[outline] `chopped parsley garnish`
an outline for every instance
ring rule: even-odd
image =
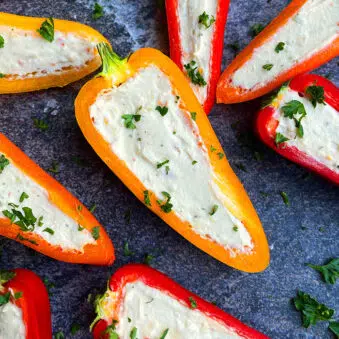
[[[210,212],[209,211],[209,215],[213,216],[217,211],[219,207],[218,205],[213,205],[213,206]]]
[[[49,127],[49,126],[43,119],[33,118],[33,122],[35,127],[43,131],[46,131]]]
[[[96,2],[95,2],[93,11],[92,16],[93,19],[96,20],[102,17],[104,13],[104,11],[102,7],[103,6],[101,6]]]
[[[160,163],[157,163],[157,167],[156,165],[157,169],[158,169],[162,167],[164,165],[170,162],[168,161],[170,160],[166,160]]]
[[[168,175],[169,171],[170,171],[170,167],[169,166],[165,166],[166,175]]]
[[[54,229],[53,231],[52,229],[47,227],[47,228],[44,229],[43,232],[46,232],[52,235],[54,235],[55,231],[54,233]]]
[[[48,171],[55,174],[59,173],[59,166],[58,162],[54,161],[52,161],[52,166],[46,170]]]
[[[194,160],[192,161],[192,165],[194,165],[198,163],[196,162],[198,161]]]
[[[124,249],[124,256],[130,256],[134,255],[134,251],[133,253],[129,248],[129,245],[127,241],[124,243],[123,251]]]
[[[192,112],[190,113],[191,115],[192,120],[196,121],[197,112],[196,114],[196,112]]]
[[[98,205],[94,204],[90,207],[89,211],[92,213],[96,210],[97,206]]]
[[[14,294],[14,298],[15,300],[19,299],[23,296],[23,292],[15,292]]]
[[[37,31],[44,39],[50,42],[53,42],[54,38],[54,22],[53,18],[50,17],[43,22],[41,26]]]
[[[139,114],[124,114],[126,115],[122,115],[122,119],[124,119],[124,126],[129,129],[136,129],[136,125],[134,124],[133,119],[135,122],[139,122],[141,118],[141,115]]]
[[[0,35],[0,48],[3,48],[5,43],[5,42],[4,38]]]
[[[78,226],[78,231],[80,232],[84,230],[84,226],[83,228],[79,223]]]
[[[162,210],[162,211],[166,213],[170,213],[172,210],[173,205],[170,203],[171,199],[171,198],[170,194],[164,191],[162,193],[165,197],[166,199],[162,201],[161,200],[157,200],[157,202]]]
[[[339,322],[337,321],[331,321],[328,328],[330,330],[335,334],[338,339],[339,337]]]
[[[286,192],[282,191],[281,190],[280,194],[283,200],[284,204],[288,206],[290,205],[288,196]]]
[[[13,223],[20,227],[21,230],[25,232],[32,231],[34,231],[35,225],[37,219],[34,215],[31,208],[27,207],[23,207],[22,212],[15,208],[12,208],[11,211],[7,210],[2,211],[3,215],[9,219],[10,219],[11,223]],[[16,205],[12,205],[12,207],[14,206],[18,206]]]
[[[149,265],[151,264],[151,262],[154,258],[154,256],[150,254],[146,253],[144,257],[144,264]]]
[[[325,282],[331,284],[335,284],[337,278],[339,278],[339,258],[335,258],[337,259],[332,259],[331,261],[324,265],[318,265],[308,264],[306,265],[316,270],[321,273],[323,278]]]
[[[115,330],[116,330],[116,325],[118,322],[117,320],[113,320],[112,324],[108,326],[104,332],[104,333],[109,335],[108,339],[119,339],[119,335],[117,334]]]
[[[61,331],[57,332],[55,335],[55,339],[65,339],[64,333]]]
[[[92,230],[92,237],[96,240],[98,240],[100,236],[100,226],[95,226]]]
[[[217,153],[217,154],[220,160],[224,158],[224,154],[220,152]]]
[[[0,78],[4,78],[6,75],[2,73],[0,73]]]
[[[3,155],[1,155],[0,158],[0,175],[3,172],[4,168],[10,164],[9,160]]]
[[[262,68],[268,71],[272,69],[273,68],[273,64],[266,64],[262,66]]]
[[[136,339],[137,337],[137,328],[135,327],[131,330],[130,335],[130,339]]]
[[[280,42],[276,45],[275,50],[275,52],[278,53],[283,50],[284,50],[285,46],[285,43],[284,42]]]
[[[151,204],[150,198],[150,194],[148,190],[146,190],[142,193],[144,193],[144,201],[145,205],[149,206],[153,206]]]
[[[318,103],[321,104],[326,104],[324,101],[324,88],[321,86],[319,86],[314,85],[307,87],[306,92],[306,93],[309,97],[312,104],[314,108],[316,107]]]
[[[28,194],[25,192],[23,192],[20,197],[19,200],[20,204],[21,203],[26,199],[29,198]]]
[[[210,147],[210,151],[213,152],[217,151],[216,150],[216,149],[212,144]]]
[[[8,292],[3,295],[0,295],[0,306],[7,304],[9,302],[11,294],[12,293]]]
[[[16,276],[16,273],[12,271],[4,270],[0,270],[0,288],[1,290],[1,286],[11,280]]]
[[[315,325],[319,321],[326,321],[331,319],[335,311],[331,309],[325,305],[320,303],[309,295],[301,291],[297,291],[297,297],[293,298],[293,301],[296,309],[302,313],[302,323],[305,328],[307,328],[311,325]]]
[[[164,331],[160,337],[159,339],[165,339],[169,331],[168,327],[165,331],[164,329]]]
[[[282,134],[278,132],[277,131],[275,138],[275,142],[276,146],[289,140],[289,139]]]
[[[302,119],[307,115],[304,105],[304,104],[297,100],[292,100],[285,104],[281,109],[284,115],[284,117],[287,117],[294,120],[295,121],[295,125],[297,129],[297,135],[302,138],[304,136],[304,132],[303,127],[301,123]],[[299,118],[294,117],[297,115],[301,115],[300,116]]]
[[[266,26],[260,23],[259,23],[257,24],[252,25],[250,29],[250,33],[253,38],[259,34],[265,27]]]
[[[43,216],[41,216],[38,218],[38,222],[37,222],[39,227],[43,226]]]
[[[80,330],[80,325],[76,323],[73,323],[71,326],[71,334],[74,335]]]
[[[211,26],[215,21],[215,19],[213,15],[208,15],[205,11],[200,15],[198,20],[199,24],[204,25],[206,29],[210,28]]]
[[[161,116],[165,116],[168,112],[168,107],[164,106],[163,107],[159,106],[157,106],[156,109],[160,114]]]
[[[17,239],[21,241],[26,241],[34,245],[38,246],[38,243],[35,241],[28,238],[23,237],[21,234],[17,234],[16,240]]]
[[[195,299],[191,296],[189,298],[191,308],[194,309],[198,308],[197,307],[197,303]]]
[[[233,231],[238,232],[238,226],[234,226],[233,229]]]
[[[48,278],[44,278],[43,281],[44,284],[47,290],[49,295],[51,296],[53,293],[52,294],[51,289],[55,287],[55,284],[47,279]]]
[[[185,70],[186,69],[188,77],[190,78],[192,83],[194,84],[202,87],[207,85],[207,84],[202,75],[198,69],[198,67],[195,61],[193,60],[189,63],[184,65]]]

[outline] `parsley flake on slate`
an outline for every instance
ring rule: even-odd
[[[335,284],[337,278],[339,278],[339,258],[335,258],[337,259],[333,259],[326,264],[324,265],[318,265],[308,264],[306,265],[316,270],[321,273],[325,282],[331,284]]]
[[[71,331],[70,331],[72,335],[75,335],[80,329],[80,325],[76,323],[73,323],[71,326]]]
[[[265,27],[266,26],[260,23],[259,23],[257,24],[252,25],[250,29],[250,33],[253,38],[259,34]]]
[[[210,28],[211,26],[215,21],[215,19],[213,15],[208,15],[205,11],[200,15],[198,20],[199,24],[204,25],[206,29]]]
[[[191,296],[189,298],[191,308],[194,309],[198,308],[197,307],[197,303],[195,299]]]
[[[168,107],[164,106],[163,107],[159,106],[157,106],[156,109],[160,114],[161,116],[165,116],[168,112]]]
[[[35,127],[43,131],[46,131],[49,127],[49,126],[43,119],[33,118],[33,122]]]
[[[165,339],[169,331],[168,327],[165,331],[164,329],[164,331],[160,337],[159,339]]]
[[[286,192],[282,191],[281,190],[280,194],[283,200],[284,204],[288,206],[290,205],[288,196]]]
[[[170,162],[168,161],[170,160],[166,160],[160,163],[157,163],[157,169],[161,168],[162,166]]]
[[[192,112],[190,113],[191,115],[192,120],[196,121],[197,112],[196,114],[196,112]]]
[[[326,103],[324,101],[324,88],[321,86],[312,85],[312,86],[307,87],[306,92],[306,93],[309,97],[312,104],[314,108],[316,107],[318,103],[326,105]]]
[[[4,38],[0,35],[0,48],[3,48],[5,43],[5,42]]]
[[[1,155],[0,158],[0,175],[3,172],[4,168],[10,164],[9,160],[3,155]]]
[[[61,331],[60,331],[56,333],[55,338],[56,339],[65,339],[64,333]]]
[[[48,171],[55,174],[59,173],[59,165],[56,161],[52,161],[52,166],[46,170]]]
[[[165,197],[166,199],[162,201],[161,200],[157,200],[158,205],[159,205],[163,212],[168,213],[170,213],[172,210],[173,205],[170,203],[171,199],[171,198],[170,194],[164,191],[162,193]]]
[[[151,262],[154,258],[154,256],[150,254],[146,253],[144,257],[144,264],[149,265],[151,264]]]
[[[104,13],[104,11],[102,7],[103,6],[100,6],[98,2],[95,2],[93,11],[92,16],[93,19],[96,20],[102,17]]]
[[[276,146],[289,140],[289,139],[282,134],[278,132],[277,131],[275,138],[275,142]]]
[[[195,61],[193,60],[189,63],[184,65],[185,70],[186,69],[188,77],[190,78],[192,83],[194,84],[202,87],[207,85],[207,84],[202,75],[198,69],[198,67]]]
[[[153,206],[151,204],[150,198],[150,194],[148,190],[146,190],[142,193],[144,193],[144,201],[145,205],[149,206]]]
[[[130,256],[134,255],[134,251],[133,253],[129,248],[129,245],[127,241],[124,243],[123,251],[124,249],[124,256]]]
[[[100,236],[100,226],[95,226],[92,230],[92,237],[96,240],[98,240]]]
[[[272,69],[273,68],[273,64],[266,64],[262,66],[262,68],[268,71]]]
[[[284,42],[280,42],[276,45],[275,50],[275,52],[278,53],[283,50],[284,50],[285,46],[285,43]]]
[[[43,281],[44,284],[47,290],[49,295],[51,296],[53,293],[52,294],[51,289],[55,287],[55,284],[47,279],[48,278],[44,278]]]
[[[124,126],[129,129],[136,129],[136,125],[133,123],[133,119],[135,122],[139,122],[141,118],[141,115],[139,114],[124,114],[126,115],[122,115],[122,119],[124,119]]]
[[[320,303],[309,295],[301,291],[297,291],[297,297],[293,298],[293,301],[296,309],[302,313],[302,323],[305,328],[307,328],[311,325],[315,325],[319,321],[326,321],[331,319],[335,311],[331,309],[325,305]]]
[[[213,216],[217,211],[219,207],[218,205],[213,205],[213,206],[210,212],[209,211],[209,215]]]
[[[50,42],[53,42],[54,38],[54,22],[53,18],[50,17],[43,22],[41,26],[37,31],[44,39]]]

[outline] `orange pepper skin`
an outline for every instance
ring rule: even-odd
[[[101,66],[100,56],[96,53],[95,57],[90,61],[79,68],[69,68],[57,73],[47,74],[43,76],[15,78],[6,77],[0,78],[0,94],[18,93],[35,91],[55,87],[62,87],[79,80],[95,71]],[[55,19],[54,18],[55,30],[65,33],[73,33],[85,39],[96,43],[103,42],[107,42],[106,38],[97,31],[86,25],[71,21]],[[40,27],[45,18],[29,17],[0,12],[0,25],[13,27],[24,30],[30,31],[35,33]]]
[[[294,0],[256,37],[250,43],[233,61],[226,69],[220,77],[217,88],[217,102],[226,104],[237,103],[251,100],[257,98],[266,94],[298,75],[308,72],[318,67],[339,55],[339,36],[328,46],[318,51],[294,66],[280,73],[276,78],[264,85],[256,88],[247,90],[240,87],[236,87],[232,85],[232,78],[235,72],[245,64],[252,56],[255,50],[264,44],[282,27],[286,24],[289,19],[295,15],[298,11],[308,0]]]
[[[109,237],[103,228],[96,219],[81,202],[72,195],[69,191],[43,170],[2,134],[0,132],[0,153],[4,154],[8,159],[12,163],[29,177],[46,190],[49,194],[49,201],[91,233],[94,227],[99,226],[99,237],[95,243],[85,245],[82,252],[75,250],[64,250],[59,246],[52,245],[38,235],[32,232],[22,232],[19,226],[11,223],[9,219],[1,215],[0,218],[0,235],[4,236],[17,241],[41,253],[58,260],[73,263],[77,263],[99,265],[111,265],[115,258],[113,245]],[[25,238],[25,240],[18,239],[18,234]]]
[[[230,200],[229,211],[242,221],[250,234],[254,244],[254,248],[251,254],[238,253],[234,255],[224,247],[209,239],[203,238],[192,230],[188,222],[184,222],[174,213],[164,213],[156,202],[155,194],[151,194],[151,206],[147,206],[171,227],[196,246],[215,258],[228,265],[247,272],[258,272],[264,270],[269,265],[269,250],[265,234],[255,210],[242,185],[230,166],[226,158],[220,159],[217,154],[210,151],[211,144],[218,149],[223,150],[207,117],[195,96],[185,76],[175,64],[166,56],[157,50],[150,48],[143,48],[130,55],[125,67],[120,73],[107,77],[97,77],[89,81],[81,90],[75,102],[75,110],[78,123],[85,137],[100,157],[107,165],[123,182],[141,202],[144,202],[144,193],[146,189],[140,180],[129,170],[124,161],[119,159],[108,144],[94,126],[90,116],[89,109],[96,99],[101,90],[109,89],[122,83],[141,69],[151,65],[158,67],[169,79],[181,100],[185,109],[190,112],[197,112],[196,121],[202,138],[209,153],[209,157],[220,188]]]

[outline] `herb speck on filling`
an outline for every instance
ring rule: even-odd
[[[141,117],[141,115],[139,114],[125,114],[121,116],[124,121],[124,126],[128,129],[136,129],[136,126],[133,121],[138,122],[140,121]]]
[[[151,203],[150,198],[150,194],[148,190],[146,190],[142,193],[144,193],[144,202],[146,206],[152,206]]]
[[[285,43],[284,42],[280,42],[276,45],[275,50],[275,52],[278,53],[283,50],[284,50],[285,46]]]
[[[307,96],[308,95],[311,102],[314,108],[316,108],[317,104],[321,104],[326,105],[324,95],[324,88],[321,86],[312,85],[312,86],[307,87],[306,92]]]
[[[163,165],[164,167],[164,165],[169,163],[169,160],[166,160],[160,163],[157,163],[156,168],[157,166],[157,169],[161,168]]]
[[[282,134],[278,132],[277,131],[275,138],[275,142],[276,146],[279,146],[280,144],[285,142],[289,140],[289,139]]]
[[[98,240],[100,236],[100,226],[95,226],[92,230],[92,237],[95,239],[93,240]]]
[[[9,160],[3,155],[1,155],[0,158],[0,175],[3,172],[4,168],[10,164]]]
[[[53,42],[54,38],[54,21],[51,17],[45,20],[37,31],[43,38],[49,42]]]
[[[163,212],[168,213],[170,213],[172,210],[173,205],[170,203],[171,199],[171,195],[167,192],[163,191],[162,193],[165,197],[166,199],[162,201],[161,200],[157,200],[157,202]]]
[[[210,212],[209,211],[209,215],[213,216],[217,211],[219,207],[218,205],[213,205],[213,206]]]
[[[215,21],[215,19],[213,15],[208,15],[205,11],[199,16],[198,20],[199,24],[203,25],[207,29],[211,27],[211,26]]]
[[[197,303],[195,299],[191,296],[190,298],[189,296],[189,299],[190,305],[192,309],[196,309],[197,307]]]
[[[285,117],[289,118],[294,120],[296,128],[297,128],[297,134],[301,139],[304,135],[304,132],[303,127],[301,123],[302,120],[307,114],[303,103],[297,100],[292,100],[284,105],[281,109]],[[295,117],[300,114],[300,117]]]
[[[163,107],[159,106],[157,106],[156,109],[160,114],[161,116],[165,116],[168,112],[168,107],[164,106]]]
[[[184,65],[185,70],[186,70],[188,77],[190,78],[192,83],[194,84],[202,87],[207,85],[207,83],[204,79],[195,61],[193,60],[187,64]]]
[[[168,327],[165,331],[164,329],[164,331],[160,337],[159,339],[165,339],[169,331]]]
[[[196,121],[197,112],[196,114],[196,112],[192,112],[190,113],[191,115],[192,120]]]
[[[0,48],[4,48],[5,42],[4,38],[0,35]]]
[[[268,71],[272,69],[273,68],[273,64],[266,64],[264,65],[263,65],[262,69],[263,67],[263,69]]]

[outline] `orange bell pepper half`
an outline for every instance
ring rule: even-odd
[[[73,196],[60,184],[45,172],[2,134],[0,134],[0,224],[0,235],[13,239],[37,251],[55,259],[67,262],[100,265],[110,265],[114,260],[114,249],[110,239],[103,228],[85,206]]]
[[[217,102],[226,104],[242,102],[254,99],[268,93],[294,77],[318,67],[339,55],[339,36],[338,32],[339,18],[339,4],[337,0],[316,1],[312,0],[293,0],[234,60],[226,69],[219,80],[217,88]]]
[[[31,271],[24,269],[16,269],[10,271],[0,270],[0,305],[2,316],[0,319],[0,332],[3,338],[19,338],[23,337],[26,339],[52,339],[52,330],[50,304],[47,290],[44,284],[38,276]],[[13,324],[10,327],[9,323]]]
[[[76,117],[83,134],[99,156],[136,196],[142,202],[176,231],[199,248],[224,263],[243,271],[257,272],[266,268],[269,262],[269,250],[266,238],[259,219],[243,187],[228,163],[221,146],[201,106],[195,96],[185,76],[170,59],[155,49],[146,48],[136,51],[127,59],[122,59],[114,53],[108,45],[100,44],[98,48],[103,60],[103,71],[82,88],[75,102]]]
[[[108,42],[100,33],[88,26],[75,22],[50,18],[46,19],[21,16],[0,12],[0,94],[7,93],[16,93],[33,91],[55,87],[63,87],[88,75],[100,67],[101,61],[95,46],[98,42]]]

